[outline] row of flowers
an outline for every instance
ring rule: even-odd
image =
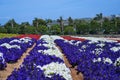
[[[38,40],[39,39],[41,35],[33,34],[23,34],[15,37],[17,38],[21,38],[28,37]]]
[[[9,63],[17,62],[18,58],[19,60],[22,55],[27,49],[28,48],[32,47],[32,46],[36,41],[37,40],[27,37],[23,38],[6,38],[0,39],[0,70],[4,69],[8,66],[6,66],[6,62]]]
[[[34,48],[30,53],[24,60],[24,61],[21,66],[17,71],[16,68],[8,78],[7,80],[18,80],[16,79],[25,80],[72,80],[72,79],[69,68],[67,68],[63,60],[63,56],[62,54],[56,46],[54,42],[54,40],[58,39],[62,39],[61,38],[57,36],[53,36],[43,35],[37,42],[35,47]]]
[[[76,40],[80,41],[84,41],[87,40],[83,38],[79,38],[74,36],[60,36],[63,38],[67,40]]]
[[[70,40],[70,38],[68,42],[68,40],[61,39],[55,40],[55,41],[59,47],[60,46],[63,52],[66,56],[68,60],[72,66],[73,67],[77,66],[77,70],[79,74],[80,71],[84,75],[84,79],[87,80],[119,80],[120,78],[120,43],[119,43],[115,41],[104,39],[104,40],[100,38],[91,38],[81,37],[83,38],[77,37],[78,38],[83,39],[87,39],[83,41],[77,40]]]

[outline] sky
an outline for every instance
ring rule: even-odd
[[[0,24],[2,25],[6,23],[9,20],[13,18],[14,18],[17,23],[25,22],[27,21],[31,23],[32,23],[32,21],[35,17],[45,19],[50,19],[48,18],[55,20],[53,19],[57,19],[61,16],[64,18],[62,19],[67,19],[70,15],[73,19],[78,18],[85,18],[94,17],[97,15],[95,14],[103,13],[103,16],[109,16],[113,14],[120,14],[120,0],[0,0]]]

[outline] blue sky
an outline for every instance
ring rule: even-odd
[[[114,14],[120,14],[120,0],[0,0],[0,24],[4,24],[5,23],[10,19],[14,18],[17,23],[25,22],[26,21],[30,21],[28,22],[32,23],[32,20],[36,17],[46,19],[50,18],[51,19],[56,19],[60,17],[61,16],[65,19],[67,19],[70,15],[73,18],[78,18],[93,17],[97,14],[99,13],[103,13],[103,15],[108,16]]]

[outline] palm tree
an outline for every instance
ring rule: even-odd
[[[39,26],[46,26],[46,21],[42,19],[38,18],[35,18],[33,21],[33,27],[34,25],[37,29]]]
[[[69,26],[73,26],[73,19],[70,17],[68,18]]]
[[[34,26],[38,28],[39,24],[39,19],[37,18],[36,17],[33,21],[33,26]]]
[[[14,21],[16,20],[12,19],[8,21],[5,25],[5,27],[7,27],[11,26],[12,28],[16,26],[17,25],[19,25]]]
[[[46,19],[46,23],[52,23],[52,20],[50,19]]]
[[[8,23],[10,23],[12,28],[13,28],[16,23],[14,19],[11,19],[11,21],[10,19]]]
[[[103,14],[101,12],[100,14],[96,14],[97,20],[100,21],[101,28],[102,28],[103,22]]]
[[[93,19],[100,23],[100,27],[99,29],[100,31],[103,27],[103,23],[104,19],[103,18],[103,14],[101,12],[100,14],[96,14],[96,17]]]
[[[26,28],[28,26],[30,26],[29,22],[23,22],[22,21],[21,26],[24,26]]]
[[[58,18],[57,21],[58,22],[60,23],[61,30],[62,34],[64,29],[63,24],[63,19],[61,15],[59,20]]]

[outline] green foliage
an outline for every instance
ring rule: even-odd
[[[64,30],[64,34],[66,34],[70,35],[75,34],[75,32],[74,28],[70,26],[66,26]]]
[[[4,27],[0,27],[0,33],[7,33],[7,31]]]
[[[16,34],[14,33],[18,34],[20,32],[20,28],[18,27],[12,27],[14,28],[10,27],[7,27],[6,29],[7,33],[11,33]]]
[[[13,28],[12,29],[12,33],[15,34],[19,34],[20,30],[20,27],[15,27]]]
[[[54,25],[50,27],[50,33],[53,34],[60,34],[61,32],[60,26],[58,25]]]
[[[57,23],[58,21],[60,25],[61,32],[63,35],[64,31],[63,33],[64,28],[63,25],[64,27],[63,23],[63,19],[61,15],[59,19],[57,19]]]
[[[70,16],[68,19],[69,23],[69,26],[73,26],[73,20]]]
[[[52,23],[52,21],[53,20],[49,19],[44,20],[47,22],[45,23]]]
[[[98,21],[102,19],[103,18],[103,14],[101,12],[100,14],[96,14],[96,18],[95,16],[94,20],[98,20]]]
[[[25,27],[23,31],[25,34],[36,34],[36,28],[32,26],[28,26],[30,27]]]
[[[48,33],[48,27],[42,25],[37,28],[37,32],[40,34],[44,34]]]
[[[76,29],[78,34],[88,34],[89,30],[89,24],[84,21],[80,21],[80,23],[78,23],[76,28],[78,29]]]
[[[97,34],[97,32],[98,32],[100,28],[100,24],[99,23],[98,24],[96,20],[92,20],[90,23],[89,33],[92,34]]]
[[[33,20],[33,26],[36,27],[44,25],[45,26],[46,25],[46,21],[42,19],[36,18]]]
[[[16,20],[13,19],[9,20],[4,26],[6,27],[4,28],[13,27],[11,28],[16,27],[19,25],[14,21]]]
[[[113,18],[111,18],[103,17],[103,15],[101,12],[100,14],[96,14],[96,16],[92,19],[88,21],[84,19],[73,19],[70,17],[68,18],[68,22],[69,22],[68,26],[64,25],[64,21],[66,21],[61,17],[55,21],[59,22],[59,24],[55,22],[56,23],[52,23],[52,20],[50,19],[46,19],[46,20],[38,18],[35,18],[33,21],[32,25],[29,24],[29,22],[23,22],[20,24],[16,23],[14,19],[9,20],[4,26],[0,26],[0,33],[4,33],[21,34],[77,34],[75,33],[80,34],[120,34],[120,17],[113,16]],[[48,22],[49,23],[51,23],[51,27],[47,27]]]

